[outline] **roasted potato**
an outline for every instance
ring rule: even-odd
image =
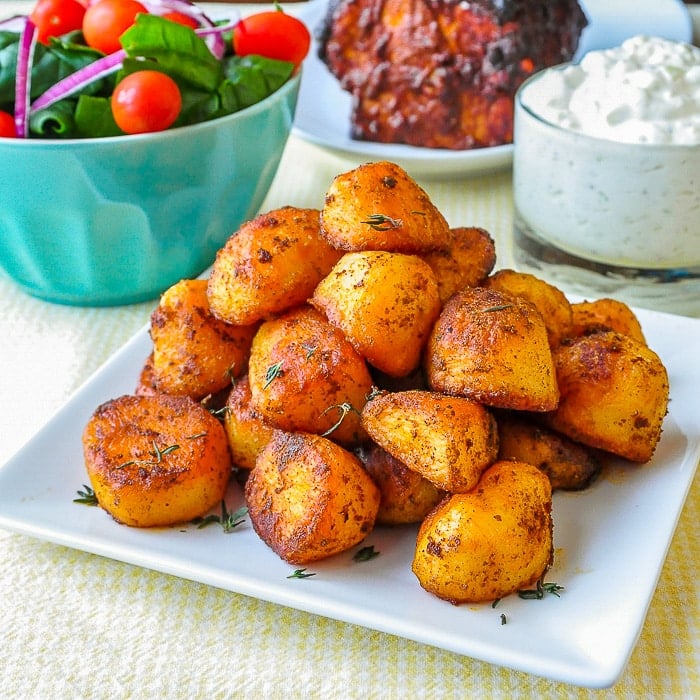
[[[261,453],[245,484],[245,497],[251,522],[261,539],[284,560],[294,564],[306,564],[346,550],[361,542],[373,529],[380,501],[379,490],[356,456],[331,441],[316,435],[278,431]]]
[[[371,396],[362,411],[362,425],[373,440],[394,457],[430,481],[439,489],[452,492],[466,492],[476,484],[483,470],[496,459],[498,447],[495,419],[484,406],[464,397],[453,397],[429,391],[407,391],[403,392],[381,392]]]
[[[153,353],[151,352],[147,357],[142,366],[134,392],[136,395],[151,395],[158,392],[155,385],[153,362]]]
[[[640,323],[632,309],[626,303],[610,298],[603,298],[592,301],[585,301],[572,304],[572,324],[571,335],[575,337],[604,330],[612,330],[629,336],[640,342],[646,344],[646,340]]]
[[[211,271],[208,286],[209,302],[213,313],[219,318],[232,324],[247,325],[270,317],[305,302],[321,279],[327,274],[342,254],[320,237],[319,210],[284,207],[261,215],[241,226],[237,233],[231,236],[217,255]]]
[[[339,328],[368,363],[389,375],[399,377],[408,375],[419,366],[422,352],[433,324],[440,312],[441,306],[435,276],[429,266],[417,256],[378,251],[363,251],[346,253],[316,288],[310,301],[313,306],[322,311],[333,325]]]
[[[551,565],[553,556],[553,528],[551,514],[551,487],[546,475],[532,465],[501,460],[485,471],[479,482],[469,493],[448,495],[426,518],[419,529],[412,569],[424,589],[455,604],[493,601],[535,584]]]
[[[553,354],[561,397],[557,410],[542,416],[550,427],[583,444],[606,451],[635,462],[646,462],[651,459],[661,435],[663,419],[666,415],[669,397],[669,383],[666,369],[657,355],[644,344],[628,336],[612,331],[604,331],[570,340],[562,344]]]
[[[223,412],[223,422],[234,466],[241,469],[250,470],[254,467],[258,455],[270,440],[275,430],[251,405],[251,393],[247,375],[238,380],[230,391]]]
[[[533,420],[514,412],[496,414],[499,439],[499,460],[509,460],[528,463],[537,467],[548,476],[553,490],[581,490],[587,488],[599,475],[602,465],[596,451],[580,444],[539,424]]]
[[[572,311],[570,302],[561,290],[547,282],[531,274],[508,269],[501,269],[486,279],[484,283],[485,287],[498,290],[511,295],[522,297],[533,303],[540,313],[545,323],[550,346],[554,348],[565,338],[571,335],[572,321]]]
[[[215,318],[210,311],[207,298],[207,280],[182,280],[165,291],[150,318],[150,334],[153,344],[151,380],[155,389],[160,392],[175,395],[183,395],[198,399],[226,388],[232,379],[244,373],[256,326],[234,326]]]
[[[344,444],[354,444],[366,437],[360,423],[360,413],[372,386],[372,381],[366,364],[340,330],[329,323],[322,313],[308,306],[303,306],[274,320],[263,322],[254,339],[250,355],[248,379],[250,386],[252,407],[274,426],[283,430],[327,434],[334,440]]]
[[[450,231],[448,223],[423,189],[400,167],[393,163],[381,161],[366,163],[352,170],[336,176],[327,191],[321,214],[321,234],[333,247],[347,251],[376,250],[409,253],[448,248],[450,243]]]
[[[496,262],[495,244],[490,234],[485,229],[473,227],[457,227],[450,230],[450,242],[447,248],[420,254],[422,258],[431,267],[437,280],[440,299],[443,305],[455,292],[468,287],[480,286],[491,272]]]
[[[417,472],[411,469],[376,444],[371,442],[357,449],[356,453],[365,468],[379,489],[381,495],[379,508],[375,523],[382,525],[401,525],[421,522],[437,503],[441,501],[445,493]]]
[[[496,290],[478,287],[459,291],[448,300],[434,326],[426,349],[425,364],[429,385],[436,391],[465,396],[493,407],[533,411],[550,411],[556,407],[559,396],[553,362],[544,320],[533,304],[521,297],[515,297]]]
[[[231,460],[223,426],[210,412],[188,397],[155,394],[150,396],[124,396],[108,401],[97,408],[85,427],[82,438],[85,462],[90,482],[100,506],[118,522],[135,527],[151,527],[172,525],[193,520],[219,505],[224,496],[231,472]]]

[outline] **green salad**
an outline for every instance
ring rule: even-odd
[[[236,112],[260,101],[280,88],[297,70],[296,62],[252,54],[238,55],[233,51],[232,33],[242,21],[213,23],[195,28],[172,21],[158,14],[141,13],[120,38],[121,49],[107,54],[88,45],[80,28],[45,42],[36,41],[36,28],[30,16],[0,23],[0,111],[12,116],[16,129],[15,137],[60,139],[105,137],[133,133],[120,128],[115,118],[112,105],[115,88],[129,75],[143,71],[154,71],[167,76],[176,84],[181,103],[171,128],[202,122]]]

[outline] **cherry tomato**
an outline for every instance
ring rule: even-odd
[[[87,7],[83,20],[82,27],[85,40],[88,45],[106,54],[113,53],[121,48],[120,37],[126,30],[134,24],[137,14],[148,12],[145,6],[136,0],[98,0]]]
[[[38,0],[30,16],[38,31],[37,38],[39,42],[47,45],[50,37],[58,37],[69,32],[81,29],[86,8],[76,0]]]
[[[118,126],[127,134],[145,133],[165,130],[175,122],[181,110],[182,100],[179,88],[175,81],[166,74],[152,70],[143,70],[130,74],[117,84],[111,99],[112,113]]]
[[[298,67],[308,53],[311,40],[310,34],[306,26],[298,19],[281,11],[272,10],[255,14],[242,19],[233,30],[233,47],[236,54],[241,56],[255,54],[275,59],[293,62]]]
[[[195,29],[200,26],[198,22],[192,17],[184,13],[174,11],[162,14],[163,18],[164,18],[182,25]]]
[[[0,137],[13,138],[17,136],[15,123],[13,115],[3,111],[0,111]]]

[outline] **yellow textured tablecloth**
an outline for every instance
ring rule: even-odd
[[[395,698],[700,698],[700,589],[696,572],[700,557],[700,478],[695,477],[639,641],[619,682],[612,689],[595,691],[552,682],[402,639],[0,530],[0,698]],[[146,322],[154,303],[106,309],[76,308],[48,304],[25,295],[11,282],[0,276],[0,465],[43,425],[79,385]],[[489,230],[498,242],[499,266],[510,266],[511,189],[509,171],[452,182],[420,181],[452,225],[479,225]],[[284,205],[319,206],[333,176],[358,164],[291,138],[278,175],[262,209]],[[601,595],[625,596],[624,586],[613,580]]]

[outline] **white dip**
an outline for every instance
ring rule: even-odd
[[[700,48],[687,44],[637,35],[616,48],[589,52],[580,62],[559,70],[546,71],[535,88],[529,90],[523,101],[531,110],[553,124],[600,138],[629,143],[684,144],[700,144]]]
[[[686,269],[700,266],[700,48],[640,35],[625,42],[621,47],[586,54],[580,64],[546,70],[527,81],[516,98],[514,168],[514,187],[516,227],[569,254],[606,265],[647,269]]]

